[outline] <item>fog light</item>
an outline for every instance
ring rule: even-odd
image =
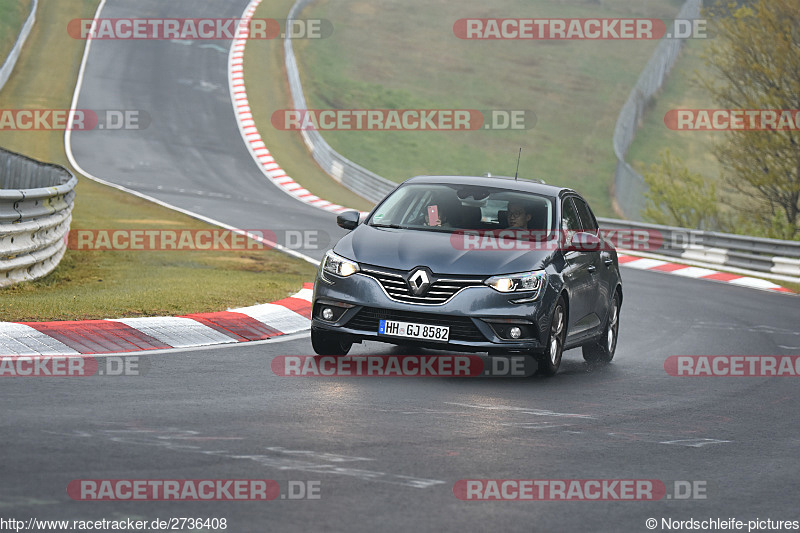
[[[322,318],[329,321],[333,319],[334,315],[334,313],[332,309],[328,307],[327,307],[322,310]]]
[[[510,328],[509,333],[510,337],[513,339],[518,339],[520,338],[522,333],[521,328],[515,326],[515,327]]]

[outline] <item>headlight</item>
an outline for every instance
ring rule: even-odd
[[[535,291],[534,299],[538,296],[542,288],[546,285],[547,275],[545,271],[532,271],[520,273],[496,276],[490,278],[485,281],[486,284],[496,290],[503,293],[523,292]]]
[[[322,269],[324,272],[334,274],[343,277],[347,277],[359,271],[360,269],[357,263],[344,258],[328,250],[322,263]]]

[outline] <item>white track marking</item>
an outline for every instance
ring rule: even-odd
[[[74,157],[71,146],[71,130],[67,128],[64,135],[65,152],[70,163],[76,171],[97,182],[117,189],[175,211],[216,226],[243,234],[262,243],[294,257],[302,259],[314,265],[319,265],[318,261],[304,254],[267,240],[206,216],[170,204],[153,197],[97,177],[89,173],[80,166]],[[71,110],[77,109],[77,103],[79,98],[89,54],[93,39],[89,34],[81,63],[71,105]],[[106,0],[101,0],[95,13],[94,19],[99,19]],[[69,123],[72,123],[72,113],[70,113]]]

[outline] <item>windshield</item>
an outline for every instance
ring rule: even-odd
[[[512,229],[533,230],[549,236],[554,224],[554,202],[552,198],[524,192],[481,186],[463,186],[452,184],[426,184],[408,184],[397,189],[378,207],[367,223],[373,226],[449,232],[468,230],[472,231]]]

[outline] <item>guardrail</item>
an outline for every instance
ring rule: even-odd
[[[788,241],[714,232],[603,218],[597,219],[605,233],[610,230],[622,230],[626,232],[625,240],[630,243],[630,251],[652,253],[668,256],[714,268],[732,268],[765,273],[788,278],[792,281],[800,282],[800,241]]]
[[[42,163],[13,152],[0,148],[0,288],[42,277],[54,270],[65,253],[77,180],[69,170],[57,165]]]
[[[758,272],[786,280],[800,282],[800,242],[760,238],[658,225],[632,221],[601,218],[599,222],[604,230],[626,230],[647,232],[647,239],[657,233],[661,241],[654,250],[651,242],[641,244],[646,250],[631,248],[632,253],[640,252],[678,258],[683,261],[705,267],[735,269]],[[645,68],[621,113],[615,130],[614,148],[618,158],[616,181],[616,193],[619,203],[629,206],[644,205],[644,179],[623,160],[648,101],[662,85],[682,45],[681,40],[663,40]],[[333,150],[316,130],[303,130],[303,137],[313,156],[332,177],[358,194],[374,202],[379,201],[398,185],[350,161]],[[290,38],[285,40],[285,61],[295,109],[307,109]],[[687,0],[676,18],[689,19],[699,17],[702,0]],[[287,18],[294,18],[300,10],[315,0],[297,0]]]
[[[618,206],[626,218],[639,220],[646,203],[644,195],[648,188],[643,178],[625,159],[641,121],[653,96],[660,90],[676,60],[685,39],[662,39],[638,79],[618,117],[613,138],[613,147],[617,160],[614,192]],[[702,0],[687,0],[676,17],[678,19],[692,19],[699,18]]]
[[[33,0],[30,13],[19,34],[14,46],[0,69],[0,91],[9,78],[18,59],[24,44],[35,22],[35,16],[38,4],[38,0]]]
[[[366,169],[344,157],[331,148],[318,131],[314,130],[301,130],[302,137],[313,157],[322,168],[338,182],[357,194],[374,203],[378,202],[394,189],[398,184],[382,177]],[[305,99],[289,32],[287,32],[284,41],[284,54],[289,84],[295,109],[308,109]],[[295,19],[298,12],[314,0],[298,0],[292,7],[286,19]]]

